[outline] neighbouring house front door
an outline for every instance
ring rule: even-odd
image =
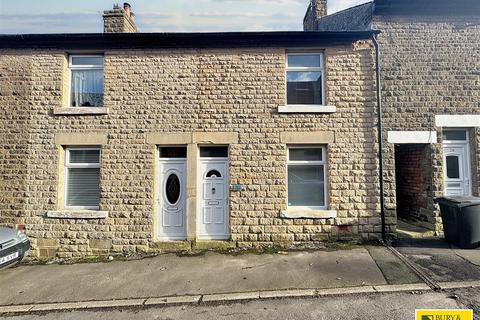
[[[168,159],[160,159],[159,196],[159,211],[158,236],[159,240],[182,240],[186,239],[186,187],[185,183],[186,179],[186,160],[181,158],[170,158]]]
[[[200,239],[215,239],[220,240],[229,238],[228,200],[228,158],[218,157],[201,157],[199,167],[199,206],[197,220],[197,237]]]
[[[468,136],[466,131],[460,130],[452,131],[447,131],[444,135],[443,149],[444,167],[445,191],[445,196],[466,196],[471,195],[470,179],[471,179],[469,160],[469,151]]]

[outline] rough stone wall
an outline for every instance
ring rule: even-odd
[[[33,98],[32,91],[35,80],[31,73],[33,61],[29,55],[25,55],[20,52],[14,52],[0,58],[0,224],[6,224],[13,225],[21,222],[21,217],[24,213],[26,202],[29,195],[27,188],[29,174],[28,169],[29,154],[28,147],[30,130],[29,125]]]
[[[327,0],[311,0],[304,17],[303,25],[304,31],[317,31],[317,22],[319,18],[327,15]]]
[[[439,142],[430,146],[432,153],[433,181],[431,187],[434,196],[443,196],[443,177],[441,137],[441,129],[434,126],[435,114],[479,114],[479,92],[480,74],[475,66],[479,66],[480,44],[480,17],[388,17],[376,16],[374,23],[376,28],[383,31],[379,36],[382,52],[382,80],[385,138],[389,130],[438,130]],[[393,146],[385,142],[385,155],[387,207],[393,214],[396,208],[395,199],[395,170]],[[478,177],[480,170],[478,159],[478,150],[472,154],[472,176]],[[433,210],[437,223],[437,231],[441,228],[438,210]],[[479,138],[479,131],[476,129],[476,142]]]
[[[109,10],[105,11],[103,15],[104,23],[104,33],[133,33],[137,32],[137,28],[133,18],[127,14],[125,10],[121,9],[117,9]]]
[[[471,168],[480,168],[480,128],[472,128],[469,132],[470,140],[470,149],[472,160]],[[477,174],[472,174],[472,195],[480,197],[480,170],[478,170]]]
[[[377,162],[375,155],[374,111],[375,99],[374,66],[370,44],[326,48],[327,88],[327,102],[338,107],[335,114],[277,114],[277,106],[285,104],[285,50],[280,48],[263,49],[199,50],[138,50],[105,52],[105,89],[104,106],[110,110],[107,115],[82,115],[68,116],[52,115],[52,109],[62,107],[66,57],[63,51],[30,51],[20,62],[8,51],[0,55],[3,65],[11,64],[12,73],[28,73],[31,82],[21,99],[33,99],[28,109],[30,129],[27,141],[14,142],[22,148],[28,148],[27,193],[22,195],[25,205],[20,216],[27,226],[27,234],[32,238],[33,252],[45,256],[75,257],[108,252],[118,253],[156,250],[158,246],[154,238],[154,168],[156,160],[154,148],[146,143],[146,135],[150,132],[234,131],[239,133],[239,143],[230,146],[230,184],[246,184],[246,191],[230,194],[230,224],[231,238],[238,246],[251,246],[289,242],[304,242],[344,237],[379,238],[381,229],[378,200]],[[47,210],[57,210],[59,151],[54,141],[56,132],[106,132],[109,141],[102,149],[100,209],[110,212],[108,219],[57,219],[44,217]],[[328,146],[328,193],[330,208],[338,213],[337,219],[280,219],[280,210],[286,209],[286,145],[280,143],[279,134],[284,131],[334,131],[336,141]],[[11,97],[11,107],[20,110],[25,107],[21,101]],[[14,155],[7,154],[4,162],[14,161]]]

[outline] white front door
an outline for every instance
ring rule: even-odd
[[[471,194],[470,179],[470,171],[469,160],[468,143],[444,143],[443,149],[444,157],[444,168],[445,190],[445,196],[466,196]]]
[[[186,159],[160,159],[159,196],[159,211],[158,236],[159,240],[182,240],[186,239]]]
[[[199,239],[229,239],[228,202],[228,159],[210,159],[201,159],[199,169],[199,207],[197,219],[197,235]]]

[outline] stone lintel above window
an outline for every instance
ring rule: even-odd
[[[106,133],[98,132],[73,132],[71,133],[67,132],[55,133],[55,141],[56,145],[61,146],[97,146],[106,145],[108,142],[108,138]]]
[[[290,144],[328,144],[334,142],[334,131],[311,131],[305,132],[289,131],[284,132],[280,132],[280,139],[281,143]]]
[[[178,133],[156,132],[148,132],[147,135],[146,140],[148,144],[166,145],[179,144],[201,144],[205,145],[212,144],[237,144],[239,141],[239,136],[238,132],[182,132]]]

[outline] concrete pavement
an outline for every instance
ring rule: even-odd
[[[351,250],[300,252],[290,252],[286,254],[248,254],[233,256],[209,252],[200,256],[178,256],[171,253],[141,260],[67,265],[48,265],[22,266],[0,272],[0,305],[100,300],[139,298],[236,292],[261,291],[291,289],[351,287],[355,286],[388,284],[382,272],[365,248],[360,247]]]

